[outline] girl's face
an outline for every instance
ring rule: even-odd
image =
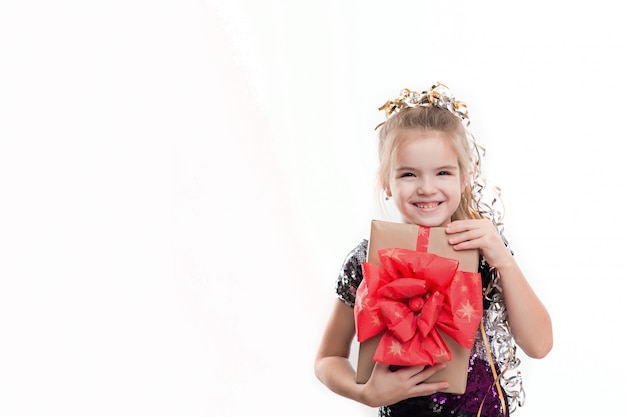
[[[462,186],[465,179],[459,168],[458,157],[448,138],[447,134],[439,131],[426,131],[414,129],[408,129],[398,132],[399,145],[391,159],[389,187],[386,191],[388,195],[392,196],[395,204],[402,216],[404,222],[416,224],[427,227],[444,226],[450,222],[453,214],[458,208],[461,198]]]

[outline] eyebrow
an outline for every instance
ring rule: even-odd
[[[459,167],[455,165],[447,165],[439,167],[438,167],[434,169],[435,171],[448,170],[459,170]],[[409,170],[414,171],[418,171],[420,170],[410,166],[402,166],[397,168],[396,167],[395,171],[402,171]]]

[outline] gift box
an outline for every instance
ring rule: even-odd
[[[479,255],[478,250],[455,251],[448,243],[450,236],[443,227],[423,227],[416,225],[372,220],[367,259],[363,264],[363,280],[357,290],[355,306],[355,318],[357,338],[359,345],[356,380],[359,384],[367,382],[376,361],[397,367],[417,365],[434,365],[445,361],[447,366],[426,380],[430,382],[446,381],[450,386],[442,392],[461,394],[465,392],[470,352],[482,315],[482,283],[478,269]]]

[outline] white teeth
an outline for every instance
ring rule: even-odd
[[[422,203],[418,203],[417,202],[416,207],[421,208],[433,208],[437,206],[439,204],[437,203],[427,203],[429,204]]]

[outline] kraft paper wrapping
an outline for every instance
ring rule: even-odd
[[[450,237],[443,227],[424,228],[417,225],[372,220],[367,260],[363,265],[364,275],[369,276],[381,269],[380,253],[385,264],[399,260],[398,253],[410,256],[418,252],[429,254],[430,258],[443,262],[445,270],[452,264],[457,272],[453,279],[449,281],[449,287],[441,291],[445,295],[439,295],[444,305],[441,309],[441,316],[450,320],[462,322],[464,338],[449,330],[449,326],[435,324],[429,335],[447,347],[448,352],[444,355],[439,352],[424,352],[427,358],[416,363],[407,362],[408,358],[400,356],[394,361],[388,360],[389,354],[378,347],[380,343],[389,343],[391,330],[383,329],[375,335],[371,335],[372,330],[363,329],[371,322],[378,321],[364,316],[376,313],[368,310],[370,304],[379,306],[387,301],[376,301],[373,294],[368,294],[365,277],[357,293],[357,302],[355,306],[355,317],[357,317],[357,334],[360,343],[358,356],[356,381],[363,384],[370,378],[378,348],[378,358],[385,357],[381,362],[401,366],[447,362],[446,367],[429,378],[428,382],[446,381],[450,386],[442,392],[461,394],[465,392],[470,352],[474,337],[482,316],[482,285],[478,271],[479,254],[477,250],[455,251],[447,242]],[[449,292],[457,294],[471,300],[471,322],[465,323],[465,319],[468,315],[466,309],[457,308],[461,301],[450,296]],[[423,349],[436,350],[428,343],[423,343],[424,338],[417,329],[411,346],[424,345]],[[414,319],[406,319],[412,323],[420,321],[422,311],[416,311]],[[358,335],[368,331],[371,333],[365,337]],[[428,297],[434,292],[432,285]],[[392,248],[403,249],[393,252]],[[463,342],[464,347],[455,338]],[[397,279],[396,284],[403,279]],[[441,328],[447,329],[445,333]],[[455,307],[451,308],[453,302]]]

